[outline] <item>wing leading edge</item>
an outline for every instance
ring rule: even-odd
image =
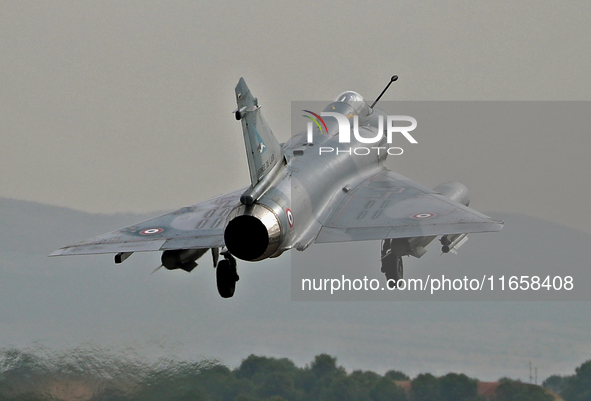
[[[49,256],[98,254],[109,253],[153,251],[176,249],[190,249],[219,248],[224,246],[223,232],[226,216],[237,203],[244,189],[234,192],[163,215],[147,221],[87,240],[77,244],[66,246],[54,252]]]
[[[406,238],[482,232],[493,232],[502,230],[503,222],[494,220],[489,217],[418,184],[407,178],[390,171],[383,171],[367,179],[350,191],[341,193],[332,201],[333,207],[322,216],[320,222],[322,226],[314,242],[319,243],[371,240],[390,238]]]

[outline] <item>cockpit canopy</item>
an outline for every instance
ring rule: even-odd
[[[335,100],[337,102],[342,102],[350,105],[355,111],[359,118],[364,118],[370,114],[371,110],[364,98],[356,92],[352,91],[345,91],[338,96]]]

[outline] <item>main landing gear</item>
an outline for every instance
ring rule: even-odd
[[[382,241],[381,256],[381,272],[385,274],[387,282],[388,288],[392,289],[395,288],[398,280],[403,278],[403,265],[402,256],[398,255],[393,252],[391,239],[386,239]]]
[[[218,291],[221,297],[226,298],[230,298],[235,294],[236,283],[239,279],[237,272],[237,265],[236,260],[228,251],[220,253],[225,257],[217,264],[216,271],[216,282]]]

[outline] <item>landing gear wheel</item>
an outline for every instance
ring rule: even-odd
[[[225,259],[219,262],[216,268],[216,282],[218,291],[221,297],[226,298],[230,298],[235,294],[236,283],[239,279],[236,268],[236,262],[233,258],[231,259]]]
[[[401,256],[391,254],[386,257],[383,264],[382,271],[386,276],[388,288],[392,289],[396,287],[397,281],[403,278],[403,262]]]

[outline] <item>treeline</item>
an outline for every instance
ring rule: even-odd
[[[591,359],[575,369],[575,375],[565,376],[554,375],[547,378],[542,385],[547,388],[559,394],[567,401],[591,401]]]
[[[463,374],[452,373],[439,377],[428,374],[420,374],[411,380],[405,373],[391,370],[382,375],[369,371],[356,370],[350,373],[337,364],[336,358],[326,354],[317,355],[312,362],[304,367],[298,367],[288,358],[271,358],[252,355],[242,361],[239,367],[232,370],[219,362],[206,360],[190,362],[162,359],[154,363],[147,363],[131,358],[99,351],[75,350],[68,353],[47,353],[43,355],[11,349],[0,352],[0,401],[70,400],[135,401],[345,401],[548,401],[555,399],[540,387],[503,378],[493,396],[488,398],[478,394],[478,381]],[[558,379],[549,378],[544,384],[561,393],[567,388],[586,389],[587,399],[580,391],[566,401],[589,401],[590,382],[588,377],[591,361],[577,369],[576,377],[561,378],[560,388],[550,386]]]

